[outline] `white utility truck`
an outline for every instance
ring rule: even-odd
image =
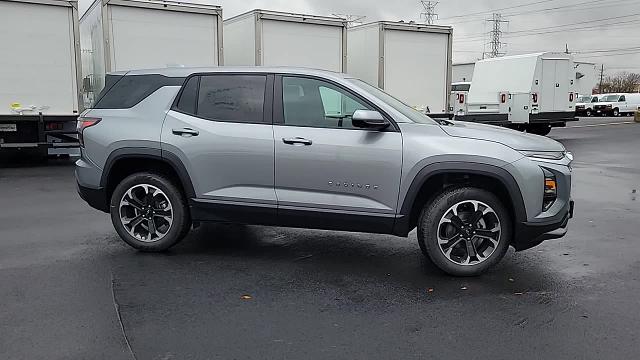
[[[505,126],[543,135],[548,134],[552,127],[564,127],[568,121],[576,121],[575,106],[578,95],[575,89],[576,73],[572,56],[564,53],[551,53],[547,52],[503,57],[481,60],[476,63],[467,101],[465,114],[455,114],[455,120],[478,122]]]
[[[390,22],[382,21],[356,26],[349,29],[348,58],[347,67],[350,74],[384,90],[409,105],[434,117],[448,116],[451,86],[452,28],[447,26],[426,25],[400,22]]]
[[[30,151],[40,156],[46,156],[47,152],[51,154],[69,154],[69,149],[79,146],[75,130],[77,115],[83,110],[79,90],[81,76],[79,42],[77,1],[64,0],[0,0],[0,41],[3,45],[0,55],[0,154],[12,150]]]
[[[91,103],[105,85],[105,73],[145,68],[162,68],[170,66],[215,66],[223,64],[222,9],[218,6],[180,2],[148,0],[95,0],[80,20],[82,40],[82,50],[86,57],[83,79],[84,100]]]
[[[345,73],[347,53],[346,20],[338,18],[278,12],[257,9],[224,20],[225,52],[225,65],[275,66],[297,66],[321,69]]]

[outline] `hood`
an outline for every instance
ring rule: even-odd
[[[548,137],[530,134],[502,127],[468,122],[450,121],[451,125],[441,125],[442,129],[449,135],[455,137],[468,138],[495,142],[503,144],[516,150],[531,151],[564,151],[565,149],[562,144]]]

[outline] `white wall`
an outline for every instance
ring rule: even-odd
[[[376,24],[375,26],[367,26],[352,28],[348,30],[348,39],[347,44],[348,48],[347,67],[347,73],[368,83],[374,86],[378,87],[379,50],[379,28]]]
[[[262,65],[269,66],[299,66],[341,72],[342,68],[342,27],[325,25],[262,19]]]
[[[576,73],[579,73],[585,76],[575,80],[576,90],[579,94],[584,95],[591,95],[593,89],[598,83],[598,72],[596,68],[595,64],[591,63],[579,62],[575,62],[576,68]]]
[[[223,35],[224,35],[224,65],[246,66],[255,65],[255,17],[251,14],[248,16],[244,16],[227,21],[224,21]]]
[[[448,34],[398,30],[385,30],[384,55],[384,88],[386,92],[402,100],[409,105],[421,110],[428,107],[431,113],[443,113],[448,111],[447,93],[448,51],[449,38]]]
[[[121,6],[111,6],[111,20],[110,24],[111,42],[111,71],[151,68],[161,68],[173,65],[196,66],[214,66],[218,64],[217,57],[217,16],[212,15]]]
[[[472,80],[475,64],[476,63],[463,63],[459,64],[452,64],[452,82],[471,82]]]
[[[25,112],[25,114],[36,114],[40,112],[52,115],[70,115],[79,110],[78,105],[75,49],[72,41],[74,37],[72,23],[72,12],[70,7],[13,2],[0,1],[0,43],[3,47],[0,51],[0,114],[15,114],[11,109],[11,104],[15,103],[21,108],[36,106],[35,112]]]

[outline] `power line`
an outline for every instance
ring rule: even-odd
[[[532,29],[524,30],[515,32],[511,32],[505,37],[513,38],[547,34],[554,34],[560,32],[570,32],[582,30],[587,30],[600,28],[606,26],[609,28],[620,27],[626,24],[638,25],[637,20],[633,20],[625,21],[619,21],[615,23],[611,24],[597,24],[588,26],[572,28],[568,29],[559,29],[548,31],[534,31],[537,30],[544,30],[552,27]],[[456,38],[455,41],[460,42],[477,41],[482,39],[484,35],[475,35],[473,36]],[[628,15],[631,16],[637,16],[638,14],[634,15]]]
[[[571,11],[573,12],[597,9],[605,7],[610,9],[612,5],[619,5],[624,2],[631,1],[637,4],[637,0],[595,0],[581,3],[541,9],[528,10],[517,12],[502,14],[506,17],[529,16],[542,15],[540,14],[551,12],[560,12]],[[484,17],[474,17],[476,18],[451,22],[447,22],[447,25],[459,24],[466,23],[483,21]],[[596,6],[586,7],[584,5],[594,4],[598,3]],[[635,4],[630,4],[626,6],[632,6]]]
[[[535,5],[537,4],[550,2],[556,0],[540,0],[542,1],[538,1],[526,4],[521,4],[502,8],[492,9],[492,10],[466,14],[447,17],[440,19],[442,20],[454,18],[466,17],[476,15],[485,15],[504,10],[529,6]]]

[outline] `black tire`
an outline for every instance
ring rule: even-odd
[[[551,130],[551,125],[539,124],[533,125],[529,124],[531,125],[528,125],[527,132],[538,135],[545,136],[549,134]]]
[[[586,115],[587,117],[591,117],[593,115],[591,109],[587,109],[586,111]]]
[[[492,193],[482,189],[470,187],[462,187],[447,190],[435,197],[433,201],[425,205],[418,220],[418,227],[417,236],[420,247],[424,255],[428,257],[439,269],[451,275],[458,276],[478,276],[496,264],[504,257],[512,239],[512,231],[511,216],[499,199]],[[499,221],[500,231],[498,242],[492,253],[479,263],[470,265],[461,265],[448,258],[444,253],[438,242],[439,223],[450,208],[459,203],[470,200],[479,201],[491,207]]]
[[[118,184],[114,190],[110,200],[110,209],[111,219],[116,231],[125,242],[134,248],[142,251],[153,252],[157,252],[166,250],[180,242],[187,234],[190,229],[191,224],[190,215],[186,200],[183,194],[175,184],[164,176],[148,172],[139,172],[131,175],[127,177]],[[173,221],[168,230],[160,239],[153,241],[143,241],[133,236],[126,230],[120,215],[120,201],[128,190],[134,186],[144,184],[150,185],[159,189],[165,194],[172,208],[172,217]],[[149,228],[151,224],[146,227]]]
[[[613,117],[617,117],[620,116],[620,113],[618,108],[614,108],[612,113]]]

